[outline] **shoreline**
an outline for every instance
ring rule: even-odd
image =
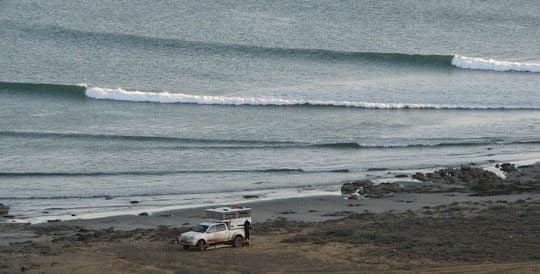
[[[276,201],[299,198],[299,199],[320,196],[340,196],[339,186],[345,182],[341,182],[336,185],[324,185],[307,189],[298,189],[294,188],[283,190],[263,190],[241,191],[238,198],[227,200],[227,199],[215,202],[209,202],[210,198],[202,196],[197,198],[205,202],[197,204],[166,205],[162,206],[157,205],[139,206],[139,200],[133,199],[137,204],[129,205],[129,198],[126,202],[126,209],[110,212],[101,212],[77,214],[53,214],[34,217],[28,217],[18,218],[14,216],[8,219],[0,220],[0,223],[21,223],[40,224],[50,222],[68,222],[85,220],[115,218],[124,218],[120,216],[136,216],[140,214],[159,215],[165,214],[172,211],[185,210],[214,207],[235,204],[250,204],[262,202]],[[388,177],[384,177],[379,175],[367,175],[366,177],[371,178],[376,184],[386,182],[397,183],[403,185],[409,185],[421,182],[412,178],[415,172],[431,172],[444,167],[436,168],[408,170],[399,173],[396,169],[393,173],[387,173]],[[472,163],[474,167],[479,167],[485,170],[493,172],[502,179],[506,179],[506,174],[497,167],[495,162],[489,164],[479,165]],[[516,166],[521,166],[540,165],[540,159],[530,159],[511,162]],[[396,176],[399,174],[408,176],[404,178]],[[382,169],[379,171],[389,172],[390,170]],[[497,163],[502,163],[505,161],[497,161]],[[217,195],[217,193],[212,193],[212,195]]]
[[[190,250],[184,251],[176,242],[179,235],[205,219],[204,207],[171,210],[147,215],[126,215],[35,224],[0,223],[0,272],[68,273],[124,272],[135,273],[199,273],[202,266],[208,273],[232,272],[239,273],[254,271],[279,273],[328,271],[377,273],[390,271],[407,272],[468,272],[482,270],[498,272],[534,273],[540,268],[540,259],[536,252],[540,247],[540,241],[535,234],[540,227],[540,163],[527,166],[507,166],[506,183],[518,186],[517,191],[501,192],[496,195],[491,192],[476,192],[461,185],[442,186],[434,183],[420,182],[414,187],[369,198],[347,199],[349,195],[328,195],[267,200],[249,200],[241,204],[252,208],[254,228],[251,246],[240,248],[213,248],[202,253]],[[240,258],[244,263],[229,263],[225,269],[222,262],[236,261]],[[501,246],[512,251],[501,253]],[[418,185],[428,186],[428,192]],[[421,176],[434,176],[437,172]]]
[[[535,195],[527,193],[491,196],[472,196],[468,193],[451,192],[443,193],[398,193],[390,197],[371,199],[350,200],[341,195],[331,195],[276,199],[264,201],[250,201],[241,205],[252,208],[253,214],[253,223],[258,224],[282,218],[292,221],[305,222],[309,223],[340,219],[352,214],[396,212],[415,211],[425,207],[442,206],[453,203],[482,202],[501,200],[511,202],[535,197]],[[149,229],[155,229],[161,226],[180,227],[190,227],[205,220],[205,209],[222,206],[231,206],[229,204],[204,206],[156,212],[151,215],[121,215],[90,219],[81,219],[34,224],[30,226],[41,227],[59,226],[80,227],[88,229],[100,230],[112,228],[116,230]]]
[[[92,218],[81,218],[77,215],[67,219],[60,219],[53,216],[46,216],[41,218],[41,222],[32,223],[20,222],[6,222],[1,224],[14,224],[29,225],[33,227],[70,226],[84,227],[90,229],[106,229],[111,228],[123,230],[140,229],[152,229],[162,226],[175,226],[183,227],[195,225],[205,219],[204,209],[208,208],[238,204],[253,208],[253,223],[262,223],[279,218],[285,218],[290,221],[313,222],[322,222],[342,218],[351,214],[397,212],[420,210],[424,207],[445,205],[453,203],[492,201],[502,199],[512,202],[518,200],[534,197],[534,193],[525,192],[515,193],[478,195],[460,185],[439,184],[414,180],[414,175],[408,174],[408,178],[394,178],[394,180],[385,180],[391,184],[398,184],[402,187],[400,192],[381,193],[379,198],[363,198],[350,200],[349,194],[315,191],[313,195],[294,197],[272,198],[256,197],[230,203],[200,204],[186,207],[182,206],[175,206],[153,210],[137,209],[130,210],[132,214],[117,214]],[[480,169],[492,172],[509,181],[515,180],[527,182],[540,178],[540,162],[530,160],[517,162],[514,166],[527,168],[524,174],[508,173],[504,172],[494,164]]]

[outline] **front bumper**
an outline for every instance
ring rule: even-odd
[[[194,241],[192,240],[186,240],[180,239],[179,242],[181,245],[185,245],[194,246],[197,244],[192,242]]]

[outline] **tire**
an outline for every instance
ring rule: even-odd
[[[188,245],[183,245],[183,249],[185,250],[189,250],[190,246]]]
[[[197,243],[197,249],[200,251],[204,251],[206,248],[206,244],[204,240],[199,240]]]
[[[242,236],[236,236],[234,239],[233,243],[233,247],[239,247],[243,246],[244,242],[244,240]]]

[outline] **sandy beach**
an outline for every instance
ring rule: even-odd
[[[150,215],[127,215],[95,219],[45,223],[32,225],[9,223],[0,224],[0,273],[30,272],[34,273],[220,273],[270,272],[275,273],[308,272],[370,273],[377,272],[440,272],[451,273],[474,272],[534,273],[540,271],[540,242],[538,236],[540,229],[540,197],[538,190],[539,164],[514,168],[507,171],[504,186],[498,187],[499,191],[473,191],[468,189],[434,186],[435,179],[423,183],[375,198],[348,199],[348,195],[320,196],[264,201],[247,201],[244,205],[253,208],[254,228],[252,244],[248,247],[210,249],[204,252],[184,251],[176,242],[176,238],[183,232],[204,219],[204,207],[161,212]]]

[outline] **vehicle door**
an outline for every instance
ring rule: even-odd
[[[208,243],[214,243],[225,242],[229,240],[228,237],[228,232],[227,228],[225,224],[215,224],[217,225],[212,225],[207,231],[207,237]]]

